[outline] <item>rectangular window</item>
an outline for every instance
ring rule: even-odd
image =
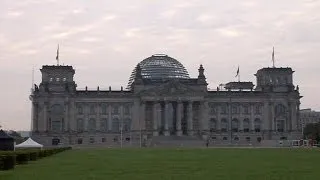
[[[52,121],[52,131],[61,131],[61,121]]]
[[[211,108],[210,106],[210,114],[213,115],[217,113],[216,111],[216,107],[212,106]]]
[[[94,105],[91,105],[90,108],[90,114],[95,114],[95,109]]]
[[[104,115],[108,113],[107,107],[108,106],[104,104],[104,105],[101,106],[101,111],[103,115],[104,113]]]
[[[225,105],[221,106],[221,114],[227,114],[227,107],[228,106]]]
[[[124,113],[125,115],[129,115],[130,113],[130,107],[129,106],[125,106],[124,109]]]
[[[78,106],[77,109],[78,114],[83,114],[83,108],[80,106]]]
[[[255,108],[255,114],[262,114],[261,110],[261,106],[259,105],[258,104]]]
[[[117,106],[113,106],[112,109],[112,111],[113,109],[112,114],[119,114],[119,107]]]
[[[244,106],[243,109],[243,113],[245,114],[249,114],[249,107],[248,106]]]

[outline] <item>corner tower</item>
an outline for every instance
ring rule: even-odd
[[[55,66],[51,66],[45,65],[40,70],[42,74],[42,81],[40,84],[39,88],[40,92],[57,92],[55,93],[62,92],[75,92],[76,88],[76,83],[75,85],[74,77],[75,71],[72,66],[60,66],[62,65]]]
[[[260,91],[265,91],[284,92],[289,92],[294,91],[293,79],[292,76],[294,72],[291,68],[287,67],[288,68],[281,68],[283,67],[277,68],[274,67],[270,68],[263,68],[257,71],[257,73],[255,74],[257,82],[257,85],[255,90]]]

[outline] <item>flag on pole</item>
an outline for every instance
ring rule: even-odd
[[[235,77],[239,76],[239,65],[237,71],[237,72]]]
[[[59,45],[58,43],[57,54],[56,55],[57,65],[59,65]]]

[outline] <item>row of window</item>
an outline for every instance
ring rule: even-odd
[[[251,142],[251,138],[249,137],[245,137],[245,139],[247,142]],[[240,138],[238,137],[234,137],[233,140],[236,141],[240,141]],[[256,141],[257,139],[257,142],[261,142],[262,138],[261,137],[257,137]],[[216,139],[217,141],[217,137],[213,136],[212,135],[211,140],[215,141]],[[227,141],[228,139],[228,137],[223,137],[222,139],[223,141]]]
[[[112,142],[117,142],[122,140],[120,138],[116,136],[116,138],[115,136],[112,140]],[[96,138],[92,137],[89,138],[89,143],[94,143],[96,142]],[[82,138],[78,138],[77,140],[77,144],[83,144],[83,140]],[[130,137],[127,137],[123,138],[123,141],[130,142],[131,138]],[[101,139],[101,143],[103,143],[107,142],[107,138],[103,137]]]
[[[96,106],[94,105],[90,105],[89,108],[89,114],[96,114],[98,110],[102,114],[108,114],[108,106],[106,105],[102,105],[96,108]],[[120,114],[120,106],[112,106],[112,108],[111,113],[114,114]],[[123,112],[125,115],[129,115],[130,114],[130,110],[131,110],[130,106],[123,106]],[[80,114],[84,114],[84,106],[82,106],[78,105],[77,108],[77,113]]]
[[[113,118],[111,125],[112,123],[111,131],[114,132],[120,132],[121,130],[126,132],[131,130],[131,119],[124,119],[121,123],[121,120],[117,118],[115,118],[114,120]],[[97,127],[96,120],[92,118],[88,120],[87,127],[87,131],[94,131],[98,130],[105,131],[109,131],[109,126],[108,119],[104,118],[100,120],[99,125],[99,127]],[[77,130],[80,131],[84,131],[85,129],[85,124],[83,119],[77,119]]]
[[[242,106],[232,105],[231,108],[231,113],[234,114],[240,114],[240,112],[244,114],[249,114],[251,113],[250,108],[250,106],[244,105],[246,106]],[[210,109],[209,113],[212,115],[217,114],[218,112],[218,108],[220,107],[220,113],[223,114],[228,114],[229,112],[229,107],[226,105],[221,105],[223,106],[211,106]],[[254,113],[257,114],[262,114],[262,106],[260,105],[256,106],[254,106]]]
[[[232,131],[237,132],[240,130],[240,123],[238,119],[234,118],[231,122],[231,127]],[[227,119],[226,118],[222,118],[220,124],[222,133],[223,132],[227,132],[227,131],[229,128],[229,124]],[[211,131],[213,132],[217,130],[217,123],[218,123],[216,119],[211,117],[209,126]],[[249,132],[250,126],[250,120],[247,118],[246,117],[243,121],[243,128],[244,132]],[[258,118],[257,117],[254,121],[254,128],[256,132],[260,132],[261,128],[261,120]]]
[[[278,77],[272,76],[266,76],[263,78],[260,76],[258,76],[257,79],[258,83],[260,84],[264,83],[262,84],[270,84],[285,85],[289,83],[288,78],[287,76],[276,76]]]
[[[240,122],[238,119],[234,118],[231,122],[231,129],[233,132],[237,132],[242,129],[240,129]],[[227,119],[226,118],[222,118],[220,123],[220,127],[222,132],[227,132],[229,128],[229,123]],[[259,118],[255,118],[253,122],[254,128],[253,126],[255,132],[260,132],[262,127],[262,123],[260,119]],[[284,132],[285,128],[285,121],[283,120],[277,120],[276,123],[276,130],[279,132]],[[217,121],[215,118],[211,118],[209,124],[210,130],[211,132],[215,132],[217,129]],[[247,118],[246,117],[243,121],[243,131],[245,132],[249,132],[251,128],[250,125],[250,120]]]
[[[65,77],[61,77],[63,78],[58,77],[54,78],[51,77],[49,80],[50,82],[54,81],[58,82],[62,81],[64,82],[68,79]]]

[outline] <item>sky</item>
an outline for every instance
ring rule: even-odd
[[[239,65],[241,81],[255,81],[255,74],[258,69],[272,66],[271,56],[273,45],[275,49],[275,66],[280,67],[292,67],[294,71],[294,84],[299,86],[302,97],[301,108],[311,108],[320,111],[320,90],[320,66],[319,56],[320,44],[320,2],[315,0],[175,0],[33,0],[0,0],[0,75],[2,79],[0,98],[0,124],[4,129],[29,130],[31,123],[31,103],[29,98],[32,81],[32,71],[34,67],[34,83],[39,84],[41,77],[39,69],[44,65],[51,65],[56,64],[56,47],[60,43],[60,54],[61,64],[72,65],[76,70],[75,79],[79,89],[85,88],[94,89],[98,86],[102,89],[106,89],[110,86],[114,89],[119,89],[126,86],[133,68],[142,60],[154,54],[166,54],[180,61],[187,69],[191,77],[197,77],[199,65],[203,64],[209,87],[215,89],[218,84],[236,80],[235,75]]]

